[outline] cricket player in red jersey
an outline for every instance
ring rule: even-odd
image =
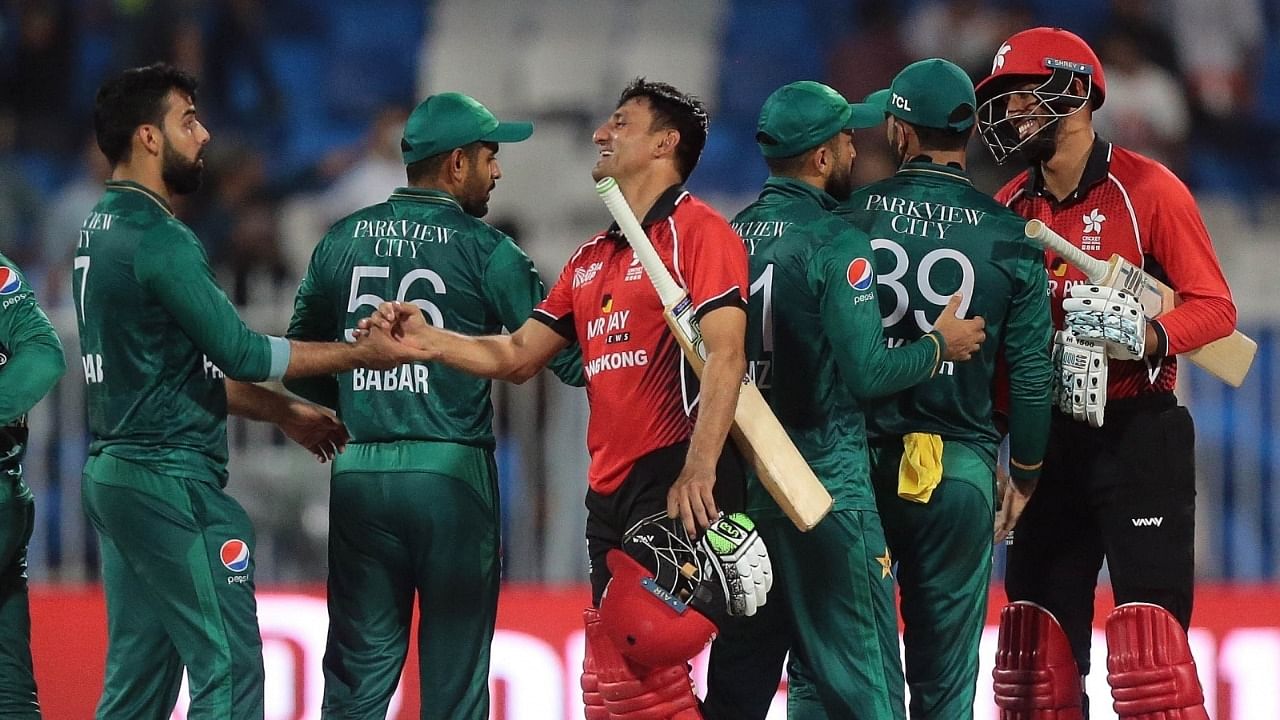
[[[590,454],[587,529],[593,607],[586,610],[587,644],[582,681],[587,720],[695,720],[702,717],[685,665],[713,636],[718,615],[751,614],[764,600],[772,577],[763,543],[741,510],[745,502],[744,465],[736,449],[726,443],[744,373],[748,264],[743,243],[723,217],[682,188],[700,155],[706,139],[707,115],[700,102],[668,85],[637,79],[624,90],[614,113],[592,136],[600,151],[593,178],[614,177],[668,269],[691,295],[707,353],[699,386],[662,316],[663,306],[627,241],[615,226],[592,237],[572,255],[546,299],[518,331],[508,336],[469,337],[430,327],[415,306],[384,304],[370,324],[397,332],[405,343],[421,348],[422,359],[442,362],[477,375],[522,382],[572,341],[581,344],[590,412],[587,443]],[[686,561],[695,581],[679,579]],[[656,586],[643,582],[651,573],[660,579]]]
[[[980,132],[999,163],[1017,154],[1030,167],[1000,190],[996,197],[1025,218],[1038,218],[1073,244],[1101,260],[1117,253],[1175,289],[1182,304],[1152,321],[1126,313],[1137,301],[1123,292],[1089,285],[1083,274],[1050,251],[1046,256],[1056,333],[1054,353],[1059,381],[1049,446],[1037,489],[1030,498],[1007,492],[1001,518],[1007,528],[1016,522],[1016,538],[1010,535],[1006,588],[1012,604],[1003,611],[995,675],[997,702],[1006,718],[1065,720],[1089,715],[1081,681],[1088,672],[1095,585],[1102,562],[1107,561],[1117,608],[1107,620],[1108,674],[1117,714],[1122,718],[1206,719],[1202,694],[1185,634],[1192,613],[1195,481],[1193,420],[1173,395],[1178,355],[1225,336],[1234,329],[1237,312],[1197,206],[1185,185],[1163,165],[1096,136],[1091,115],[1106,99],[1106,82],[1100,62],[1084,40],[1062,29],[1036,28],[1017,33],[999,47],[991,75],[977,86]],[[1080,372],[1092,392],[1072,397],[1071,384]]]

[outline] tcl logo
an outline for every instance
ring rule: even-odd
[[[912,111],[908,99],[896,93],[892,93],[891,97],[891,101],[894,106],[909,112]]]

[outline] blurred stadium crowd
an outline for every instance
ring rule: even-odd
[[[94,90],[109,72],[162,59],[194,72],[202,80],[198,108],[212,134],[204,189],[180,200],[179,213],[204,243],[229,295],[261,329],[280,331],[312,247],[330,223],[405,183],[398,138],[409,108],[427,94],[451,89],[473,94],[500,115],[535,120],[534,141],[502,151],[503,172],[488,219],[513,235],[552,278],[573,246],[606,220],[589,183],[590,133],[630,77],[644,73],[704,96],[712,111],[711,138],[690,186],[731,214],[753,198],[767,172],[754,146],[755,120],[765,96],[783,83],[800,78],[824,79],[853,100],[883,86],[911,60],[936,55],[956,61],[976,79],[985,76],[1001,39],[1024,27],[1045,24],[1070,28],[1098,47],[1111,90],[1096,123],[1110,139],[1166,162],[1203,198],[1217,198],[1240,217],[1265,218],[1280,179],[1280,0],[632,0],[359,0],[0,0],[0,251],[23,267],[65,336],[71,335],[69,280],[77,228],[97,198],[108,168],[93,143],[90,119]],[[583,573],[580,512],[583,462],[581,403],[541,384],[523,395],[499,392],[507,530],[509,575],[519,578],[578,580]],[[64,431],[37,462],[49,477],[32,551],[36,577],[81,577],[95,573],[89,534],[67,529],[78,524],[78,445],[73,394],[45,414]],[[309,467],[295,492],[242,497],[265,535],[281,537],[280,561],[259,566],[266,581],[323,578],[324,469]],[[893,172],[887,149],[875,130],[858,141],[858,178],[868,182]],[[1013,169],[996,168],[978,144],[970,150],[979,187],[994,189]],[[1275,553],[1265,547],[1256,574],[1274,576]],[[283,449],[275,437],[258,444],[243,431],[237,443]],[[257,462],[246,473],[277,478],[297,473],[264,471]],[[1276,521],[1268,514],[1264,536],[1270,542]]]

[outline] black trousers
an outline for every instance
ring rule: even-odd
[[[1044,606],[1057,617],[1067,634],[1081,674],[1088,674],[1095,587],[1104,556],[1107,561],[1116,604],[1145,601],[1167,608],[1186,630],[1192,613],[1194,573],[1194,512],[1195,490],[1194,429],[1190,415],[1171,393],[1108,402],[1104,426],[1098,430],[1055,413],[1044,469],[1037,488],[1017,525],[1008,554],[1006,589],[1010,600],[1029,600]]]
[[[682,442],[651,452],[637,460],[617,491],[609,495],[603,495],[588,489],[585,502],[587,510],[586,535],[590,566],[589,575],[592,588],[592,605],[598,607],[611,575],[606,564],[606,555],[610,549],[621,549],[623,534],[638,521],[666,510],[667,494],[682,470],[688,449],[688,442]],[[743,459],[731,441],[727,441],[716,467],[717,480],[713,492],[717,508],[724,513],[739,512],[745,508],[745,468]]]

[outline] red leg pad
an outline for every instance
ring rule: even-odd
[[[1108,618],[1106,625],[1108,681],[1111,687],[1115,711],[1121,720],[1208,720],[1201,686],[1185,632],[1175,618],[1164,608],[1149,603],[1129,603],[1117,607]]]
[[[585,647],[581,685],[585,714],[585,720],[611,720],[603,697],[600,693],[597,669],[592,643],[588,640]],[[590,635],[592,624],[599,624],[599,613],[595,608],[587,608],[584,612],[584,623]]]
[[[1065,633],[1053,615],[1035,603],[1020,601],[1007,605],[1001,612],[996,663],[993,671],[995,698],[1002,720],[1083,720],[1082,693],[1079,673]]]
[[[598,622],[598,614],[593,618],[589,609],[586,625],[587,654],[594,666],[594,688],[591,694],[601,697],[607,714],[603,716],[591,715],[592,707],[587,708],[587,720],[595,720],[599,717],[605,720],[702,720],[687,667],[681,665],[649,671],[642,670],[627,661]],[[584,671],[584,703],[587,698],[587,675]]]

